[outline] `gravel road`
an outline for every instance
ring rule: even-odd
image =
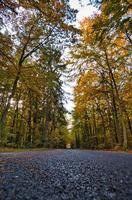
[[[132,154],[124,153],[107,152],[99,151],[77,150],[51,150],[47,151],[32,152],[18,153],[0,153],[0,200],[60,200],[132,200]]]

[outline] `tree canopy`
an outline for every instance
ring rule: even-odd
[[[24,1],[20,0],[2,0],[0,3],[0,66],[0,145],[19,147],[33,147],[38,146],[60,148],[64,148],[69,141],[73,147],[92,148],[112,148],[119,146],[126,149],[132,146],[132,126],[131,105],[132,101],[131,68],[131,47],[132,43],[131,34],[131,13],[132,5],[130,0],[89,0],[88,4],[98,7],[99,12],[93,16],[88,18],[84,18],[80,23],[80,28],[78,29],[73,26],[76,19],[77,10],[71,8],[68,0],[51,0],[47,1],[39,0],[28,0]],[[67,112],[64,106],[65,94],[63,86],[64,82],[63,77],[64,73],[70,69],[74,74],[77,80],[74,90],[74,101],[75,107],[73,111],[73,124],[72,130],[68,131],[68,125],[66,117]],[[67,63],[63,58],[66,47],[70,52]]]
[[[48,1],[23,1],[19,0],[19,1],[6,0],[0,2],[0,6],[1,12],[0,16],[1,20],[1,29],[0,34],[1,38],[0,61],[0,106],[0,141],[1,145],[28,146],[52,146],[50,147],[60,146],[64,147],[65,145],[64,137],[66,129],[66,111],[63,105],[64,103],[64,93],[62,87],[63,83],[61,77],[66,66],[62,62],[61,56],[65,47],[69,44],[76,30],[71,24],[75,19],[76,10],[70,8],[68,1],[56,1],[52,0]]]
[[[76,144],[86,148],[112,148],[116,146],[122,147],[125,149],[131,146],[132,137],[131,114],[131,67],[131,41],[130,37],[131,31],[130,27],[131,25],[130,11],[131,5],[130,1],[113,1],[111,0],[107,1],[100,1],[92,2],[99,6],[100,12],[91,18],[86,18],[80,23],[81,31],[81,36],[78,43],[72,47],[71,54],[72,63],[77,66],[78,70],[80,71],[80,75],[77,79],[77,84],[74,91],[74,95],[75,109],[73,115],[74,119],[73,126],[73,131],[75,134]]]

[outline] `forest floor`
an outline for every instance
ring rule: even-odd
[[[132,154],[119,152],[94,151],[86,150],[48,150],[46,151],[38,151],[13,153],[0,153],[0,200],[34,200],[36,199],[41,200],[132,200]]]
[[[19,152],[23,152],[38,151],[52,150],[54,149],[44,148],[40,147],[42,148],[20,148],[6,147],[0,147],[0,153],[6,153]],[[124,150],[120,148],[116,149],[112,148],[114,149],[96,149],[93,151],[101,151],[112,152],[116,152],[114,153],[119,152],[124,153],[122,152],[127,153],[125,152],[130,153],[132,154],[132,150],[130,149]],[[84,150],[92,150],[90,149],[81,149]]]
[[[2,147],[4,148],[0,147],[0,153],[8,152],[6,153],[11,152],[23,152],[36,151],[43,151],[48,149],[46,148],[16,148]]]

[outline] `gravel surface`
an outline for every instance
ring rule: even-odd
[[[33,200],[93,200],[132,200],[132,154],[124,153],[116,153],[99,151],[77,150],[51,150],[47,151],[32,152],[20,153],[0,153],[0,200]]]

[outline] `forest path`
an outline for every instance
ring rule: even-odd
[[[31,199],[46,200],[112,200],[132,200],[132,154],[124,153],[116,153],[99,151],[77,150],[49,150],[47,151],[32,152],[14,153],[0,153],[0,200],[26,200]]]

